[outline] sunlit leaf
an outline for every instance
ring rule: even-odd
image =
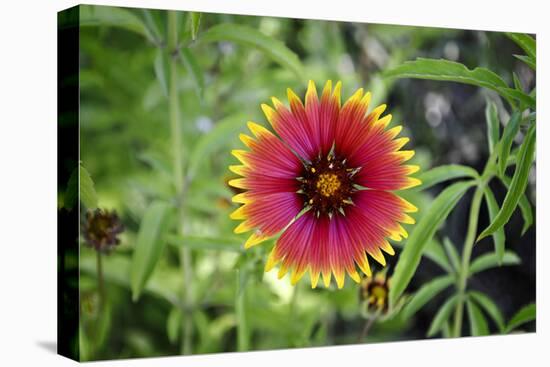
[[[494,102],[488,101],[485,111],[485,116],[487,125],[487,129],[488,133],[487,132],[489,151],[491,155],[496,145],[499,140],[500,136],[500,125],[497,108]]]
[[[444,275],[436,278],[425,284],[413,295],[408,303],[404,307],[402,311],[403,317],[407,319],[412,316],[428,302],[432,299],[439,293],[449,286],[454,282],[454,277],[450,275]]]
[[[489,331],[487,321],[484,316],[480,309],[471,301],[467,299],[466,303],[470,326],[471,336],[479,336],[488,335]]]
[[[431,240],[437,229],[444,221],[457,203],[467,190],[476,183],[472,181],[455,183],[447,188],[434,200],[421,219],[415,226],[397,263],[392,279],[392,286],[390,289],[390,305],[394,305],[409,283],[417,268],[425,246]]]
[[[445,181],[454,179],[459,178],[469,177],[474,178],[479,178],[478,174],[476,170],[470,167],[456,164],[451,164],[449,165],[441,165],[420,173],[417,177],[421,180],[422,184],[414,188],[413,190],[418,191],[424,190],[437,184]]]
[[[97,195],[95,190],[94,183],[88,171],[81,165],[79,167],[80,199],[87,209],[96,209],[98,202]]]
[[[508,221],[519,202],[521,197],[524,193],[527,186],[529,171],[534,158],[535,140],[535,123],[530,128],[525,139],[520,148],[516,168],[510,187],[499,212],[489,226],[479,235],[478,240],[490,235],[500,228],[504,226]]]
[[[267,36],[256,29],[243,25],[226,23],[213,26],[203,33],[199,39],[200,42],[208,42],[229,41],[253,47],[261,51],[283,66],[294,72],[301,80],[303,77],[303,67],[297,55],[292,51],[282,42],[271,37]]]
[[[172,307],[172,308],[169,314],[168,313],[166,328],[169,341],[173,344],[175,344],[178,338],[181,329],[182,321],[182,315],[180,307]]]
[[[530,36],[526,34],[516,33],[512,33],[508,32],[505,34],[521,48],[525,51],[527,55],[533,59],[536,59],[536,41]]]
[[[521,308],[510,320],[506,328],[506,333],[508,333],[515,329],[519,326],[528,322],[532,321],[536,319],[536,306],[533,302]]]
[[[169,222],[170,207],[167,203],[160,201],[155,201],[147,209],[142,219],[132,260],[131,275],[132,297],[135,302],[139,297],[150,276],[153,272],[166,242],[163,237],[165,231]]]
[[[505,228],[501,227],[492,234],[495,249],[495,253],[500,263],[504,255],[505,247],[505,234],[504,229]],[[498,204],[491,189],[487,186],[484,192],[485,200],[487,204],[490,219],[492,222],[495,218],[499,210]]]
[[[493,320],[498,327],[498,328],[501,333],[504,331],[505,325],[503,316],[497,304],[490,298],[485,294],[478,291],[470,291],[468,294],[469,297],[487,312],[487,313]]]
[[[197,37],[200,25],[201,17],[201,13],[197,12],[192,12],[190,13],[191,19],[191,34],[192,40],[195,40]]]
[[[454,295],[447,300],[440,308],[433,319],[427,334],[428,337],[434,336],[438,332],[442,329],[444,325],[447,321],[458,299],[458,295]]]
[[[500,266],[507,266],[516,265],[521,262],[520,258],[514,253],[510,251],[505,251],[504,255],[501,261],[498,256],[494,253],[485,254],[478,257],[471,263],[469,271],[470,275],[492,268]]]

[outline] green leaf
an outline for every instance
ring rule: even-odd
[[[478,291],[470,291],[468,294],[469,297],[487,312],[487,313],[493,320],[498,327],[499,331],[502,333],[505,327],[504,320],[503,316],[498,306],[494,302],[494,301],[485,294]]]
[[[220,238],[212,237],[190,236],[185,236],[170,234],[164,237],[170,245],[178,247],[184,246],[196,250],[226,251],[231,252],[242,252],[244,251],[242,239],[238,238],[218,237]]]
[[[157,23],[153,17],[152,12],[155,10],[145,9],[141,9],[146,27],[149,33],[150,34],[154,37],[155,41],[156,44],[160,44],[162,42],[162,38],[163,38],[158,26]]]
[[[237,114],[228,117],[218,122],[211,131],[201,137],[195,145],[190,153],[189,164],[187,172],[187,176],[188,180],[192,180],[203,163],[209,156],[225,142],[232,139],[235,139],[238,132],[242,131],[245,127],[246,116],[242,114]]]
[[[226,23],[213,26],[203,33],[199,39],[200,42],[208,42],[229,41],[244,45],[253,47],[261,51],[278,63],[283,66],[294,72],[300,80],[303,78],[303,67],[297,55],[292,51],[282,42],[272,38],[251,27],[243,25]]]
[[[519,326],[525,323],[532,321],[536,319],[536,306],[533,302],[523,307],[515,314],[508,323],[506,329],[506,333],[508,333],[515,329]]]
[[[80,198],[80,199],[87,209],[96,209],[98,202],[97,195],[95,190],[94,183],[88,171],[81,165],[79,167]]]
[[[442,329],[444,325],[447,321],[458,299],[458,295],[454,295],[445,302],[438,311],[433,319],[427,334],[428,338],[434,335]]]
[[[536,59],[532,58],[528,56],[522,55],[512,55],[529,66],[531,69],[536,71]]]
[[[521,102],[522,104],[534,109],[536,108],[536,100],[534,97],[530,96],[522,91],[512,88],[505,87],[501,88],[496,89],[502,96],[507,97],[508,100],[515,99]]]
[[[184,47],[180,51],[181,58],[182,62],[186,69],[188,73],[191,77],[195,86],[196,92],[198,97],[202,100],[205,86],[204,75],[203,71],[194,55],[189,48]]]
[[[469,273],[471,275],[485,270],[491,268],[499,266],[507,266],[516,265],[521,262],[520,258],[514,253],[510,251],[505,251],[504,255],[500,261],[499,257],[494,253],[485,254],[480,256],[473,261],[470,266]]]
[[[180,307],[172,307],[172,308],[167,318],[167,322],[166,326],[167,334],[170,343],[175,344],[178,338],[181,329],[182,321],[182,315]]]
[[[164,96],[168,99],[168,77],[167,70],[169,70],[167,57],[164,50],[159,48],[156,52],[156,55],[154,63],[154,69],[155,75],[161,87]]]
[[[449,262],[445,251],[437,239],[433,238],[427,245],[426,245],[422,255],[437,264],[442,268],[449,273],[453,273],[453,267]],[[393,242],[393,246],[394,245],[402,249],[406,245],[402,242]]]
[[[117,7],[82,5],[80,7],[80,26],[99,26],[103,25],[107,26],[120,28],[137,33],[143,36],[148,40],[154,43],[155,39],[142,20],[137,15],[126,9]]]
[[[505,247],[505,234],[504,229],[505,228],[501,227],[492,234],[495,249],[495,253],[500,263],[504,255]],[[498,204],[491,189],[487,186],[484,191],[485,201],[486,201],[489,213],[489,217],[492,222],[495,218],[499,210]]]
[[[191,12],[191,37],[193,41],[196,40],[198,33],[200,25],[201,15],[201,13],[197,12]]]
[[[514,33],[506,33],[507,36],[526,52],[527,55],[533,59],[536,59],[536,41],[530,36],[526,34]]]
[[[517,90],[522,91],[523,91],[523,87],[520,79],[516,72],[514,72],[512,73],[513,77],[514,86]]]
[[[534,158],[535,142],[535,123],[530,127],[525,139],[520,148],[518,155],[518,160],[512,181],[510,187],[499,212],[489,226],[479,235],[478,240],[490,235],[506,224],[514,211],[527,187],[529,171]]]
[[[455,246],[448,237],[445,237],[443,241],[444,246],[447,254],[453,266],[454,270],[458,272],[460,268],[460,261],[459,256],[457,250]]]
[[[520,124],[521,118],[521,114],[519,111],[515,111],[510,118],[504,129],[502,138],[499,144],[498,161],[498,167],[500,175],[504,175],[505,170],[507,165],[507,161],[513,141],[518,132]]]
[[[435,297],[439,293],[449,286],[454,282],[454,277],[450,275],[446,275],[438,277],[423,285],[410,299],[403,309],[402,314],[405,319],[407,319],[411,317],[429,301]]]
[[[488,335],[489,331],[487,321],[479,308],[471,301],[467,299],[466,303],[470,325],[471,336],[479,336]]]
[[[424,190],[437,184],[449,180],[466,177],[478,178],[479,176],[476,170],[470,167],[456,164],[449,165],[442,165],[423,172],[416,177],[421,180],[422,184],[411,190],[418,191]]]
[[[153,271],[159,259],[165,244],[163,237],[163,233],[166,229],[169,222],[170,207],[167,203],[160,201],[154,201],[147,209],[142,219],[139,230],[136,244],[132,259],[131,271],[130,275],[131,279],[132,297],[135,302],[138,299],[141,293]]]
[[[408,240],[406,245],[399,258],[392,279],[392,286],[390,289],[390,305],[393,306],[406,288],[415,272],[423,252],[425,245],[430,242],[440,224],[444,221],[456,204],[469,188],[475,185],[475,181],[467,181],[453,184],[440,193],[438,197],[434,200],[424,215],[415,227]]]
[[[63,204],[63,207],[69,210],[73,208],[77,203],[79,197],[78,193],[79,193],[78,185],[79,167],[76,167],[72,172],[69,178],[65,192]]]
[[[487,129],[488,145],[490,154],[492,154],[496,145],[499,140],[500,134],[500,125],[497,108],[494,102],[487,101],[485,112],[486,121],[487,125]]]
[[[533,211],[531,206],[527,197],[524,193],[521,197],[519,202],[519,206],[521,211],[524,223],[521,234],[524,235],[525,233],[533,223]],[[507,176],[499,177],[503,184],[509,189],[511,184],[511,179]]]

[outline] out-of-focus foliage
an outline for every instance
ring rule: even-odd
[[[533,160],[534,118],[529,118],[534,106],[534,54],[513,58],[533,45],[522,36],[521,50],[505,34],[456,30],[215,14],[178,12],[175,17],[179,53],[176,58],[168,48],[170,41],[170,17],[165,11],[81,6],[80,87],[81,186],[84,166],[100,208],[116,209],[127,228],[115,252],[103,256],[102,271],[106,289],[106,307],[98,308],[96,252],[82,245],[80,253],[81,326],[79,335],[83,360],[171,355],[183,352],[204,353],[357,343],[365,322],[361,315],[358,285],[348,281],[343,289],[310,289],[306,281],[292,287],[288,279],[278,280],[275,272],[262,273],[272,240],[244,252],[244,239],[232,233],[235,224],[227,216],[234,208],[227,167],[235,162],[229,150],[240,147],[238,133],[245,130],[247,119],[266,124],[259,106],[273,95],[282,98],[288,86],[303,94],[309,78],[321,83],[328,79],[343,81],[345,98],[361,86],[373,91],[373,104],[387,102],[396,121],[403,124],[417,153],[414,159],[422,168],[423,186],[401,194],[420,208],[416,223],[396,269],[392,303],[405,293],[407,302],[398,316],[374,324],[366,341],[417,339],[449,329],[449,318],[457,304],[465,301],[472,334],[503,332],[521,326],[532,331],[533,308],[513,314],[534,299],[534,242],[533,220],[534,181],[529,172]],[[505,164],[498,177],[506,186],[490,183],[483,192],[490,209],[479,214],[479,223],[495,240],[495,254],[485,239],[475,246],[473,261],[466,270],[470,283],[463,299],[445,289],[459,281],[462,263],[448,251],[459,253],[468,221],[467,189],[477,184],[491,152],[501,152],[504,146],[507,153],[498,156]],[[179,111],[183,186],[174,186],[174,143],[170,112],[170,93],[175,91]],[[520,105],[525,110],[506,145],[498,132],[510,130],[510,123],[498,129]],[[412,77],[424,72],[439,74],[424,79],[466,81],[474,86],[436,81],[398,80],[387,76]],[[187,280],[181,252],[188,251],[192,278]],[[527,226],[523,232],[514,210],[518,204]],[[513,87],[511,70],[515,71],[524,90]],[[491,122],[485,123],[486,98],[490,101]],[[92,197],[80,196],[92,208]],[[390,260],[391,273],[399,256]],[[448,61],[413,60],[421,57]],[[453,239],[443,246],[440,241],[446,237]],[[496,325],[483,320],[488,314]],[[493,126],[488,141],[487,126]],[[468,182],[451,184],[449,179]]]

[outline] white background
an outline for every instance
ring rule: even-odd
[[[76,363],[55,354],[56,322],[56,12],[77,3],[71,1],[48,0],[44,1],[4,1],[0,16],[0,87],[2,92],[0,108],[0,366],[27,366],[72,365]],[[444,1],[322,1],[199,0],[106,1],[90,3],[218,12],[432,26],[537,33],[538,62],[537,81],[538,106],[537,205],[538,238],[537,245],[537,334],[410,342],[250,353],[101,362],[100,366],[147,366],[266,365],[293,366],[300,364],[328,366],[341,365],[373,366],[416,365],[429,366],[500,365],[511,366],[550,364],[548,264],[548,236],[544,230],[549,217],[549,146],[545,141],[549,136],[549,113],[545,101],[549,102],[549,10],[545,8],[545,1],[474,1],[466,0]]]

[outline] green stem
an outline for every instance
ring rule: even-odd
[[[168,11],[168,47],[170,70],[169,97],[169,109],[173,154],[173,165],[174,183],[177,202],[178,220],[178,226],[177,230],[180,235],[183,235],[184,229],[184,205],[183,201],[184,185],[182,154],[181,127],[179,106],[177,60],[178,42],[177,13],[173,11]],[[192,317],[192,291],[191,286],[193,273],[192,268],[191,253],[188,247],[182,246],[180,252],[180,265],[184,279],[182,293],[183,320],[182,321],[182,339],[181,352],[184,354],[192,354],[192,349],[193,328]]]
[[[102,259],[102,255],[100,251],[96,251],[96,260],[97,272],[98,288],[99,298],[100,312],[103,312],[104,305],[105,299],[105,292],[104,279],[103,272]]]
[[[470,262],[474,244],[475,244],[478,226],[479,213],[481,204],[486,186],[494,174],[495,168],[494,164],[496,157],[496,153],[493,153],[489,158],[479,182],[473,197],[470,209],[468,227],[463,249],[461,266],[459,270],[457,286],[458,293],[458,297],[454,315],[453,337],[460,337],[461,333],[467,282],[468,282]]]
[[[243,266],[242,268],[236,271],[236,288],[235,305],[235,309],[237,320],[237,351],[247,351],[249,348],[248,327],[246,317],[245,292],[245,288],[240,286],[244,283],[243,278],[247,276],[246,271]]]

